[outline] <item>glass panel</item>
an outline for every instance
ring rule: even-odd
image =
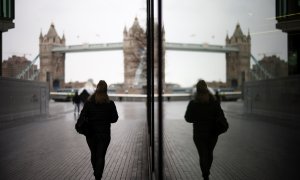
[[[2,4],[3,6],[2,5],[3,13],[3,17],[6,18],[7,16],[7,0],[3,0]]]
[[[12,1],[10,0],[8,0],[7,4],[8,14],[7,12],[7,17],[12,18]]]
[[[1,0],[0,15],[1,17],[10,19],[14,19],[14,0]]]
[[[74,1],[64,0],[58,1],[44,0],[42,1],[16,1],[16,25],[13,30],[3,33],[3,44],[4,72],[12,72],[8,76],[15,78],[21,72],[25,71],[24,80],[15,80],[21,83],[17,88],[11,88],[4,83],[4,89],[12,92],[4,98],[1,90],[1,100],[10,100],[0,104],[6,104],[5,113],[9,110],[14,112],[17,116],[29,115],[40,111],[40,109],[32,109],[23,102],[34,104],[44,109],[49,109],[49,117],[57,119],[56,123],[44,117],[37,124],[31,119],[14,121],[6,124],[14,124],[18,122],[24,122],[29,129],[24,129],[20,126],[6,130],[10,140],[0,139],[1,162],[7,165],[5,169],[1,168],[1,179],[17,179],[21,176],[25,179],[42,179],[46,176],[53,179],[59,176],[69,179],[80,177],[84,179],[95,179],[94,174],[99,174],[99,167],[90,161],[91,153],[85,137],[75,132],[74,125],[78,119],[78,109],[82,110],[82,106],[96,90],[99,80],[105,80],[108,86],[107,90],[109,98],[114,101],[119,115],[118,121],[110,125],[106,122],[111,118],[100,116],[90,118],[101,122],[93,124],[97,127],[103,125],[103,131],[99,128],[92,129],[93,137],[103,143],[109,140],[108,132],[110,127],[110,143],[107,150],[103,179],[149,179],[148,155],[149,151],[149,135],[147,130],[146,81],[147,60],[146,17],[146,0],[114,0],[106,1],[100,0]],[[45,94],[48,103],[48,96],[50,102],[44,107],[35,97],[44,94],[34,87],[23,88],[23,84],[29,84],[30,79],[32,84],[43,84],[51,93]],[[75,107],[71,100],[76,90],[80,96],[81,104]],[[48,154],[45,158],[28,157],[28,152],[35,154]],[[32,71],[37,68],[39,73],[33,81]],[[48,153],[51,147],[59,147],[59,151]],[[36,142],[31,144],[30,137],[39,137]],[[20,155],[12,158],[7,158],[11,153]],[[92,96],[89,102],[93,103],[97,100]],[[103,94],[105,87],[100,91],[98,86],[98,93]],[[1,123],[1,130],[3,126],[2,120],[3,114],[0,114]],[[14,103],[20,101],[20,108]],[[18,136],[12,136],[17,132],[21,132]],[[39,92],[31,93],[33,88]],[[11,146],[3,142],[12,142]],[[65,169],[59,173],[57,169]],[[29,92],[23,97],[24,91]],[[24,109],[28,111],[23,112],[19,111]],[[35,127],[36,131],[30,131]],[[95,131],[99,132],[96,136]],[[9,164],[13,161],[14,165]]]
[[[164,179],[201,179],[211,173],[211,179],[253,179],[276,178],[284,174],[275,170],[278,166],[288,170],[279,160],[291,157],[280,153],[292,152],[283,147],[289,143],[281,143],[268,139],[272,136],[280,137],[274,132],[284,130],[278,127],[273,127],[274,122],[268,125],[263,125],[267,120],[262,116],[253,116],[267,110],[270,115],[280,110],[290,112],[282,103],[287,100],[278,98],[278,94],[284,93],[285,79],[288,75],[287,52],[287,34],[276,28],[275,1],[247,1],[232,0],[228,1],[218,0],[211,1],[199,0],[176,1],[170,0],[165,0],[163,12],[165,35],[165,80],[166,86],[164,92],[167,97],[164,102]],[[220,110],[217,105],[219,99],[221,106],[229,123],[229,131],[219,136],[215,147],[216,138],[214,131],[214,123]],[[196,85],[200,79],[206,80],[207,88],[201,83]],[[276,152],[272,151],[272,155],[264,149],[271,149],[276,145]],[[211,151],[214,147],[212,167],[210,165],[212,156]],[[267,159],[273,156],[278,162]],[[257,152],[262,152],[261,156],[257,156]],[[254,122],[255,118],[262,122]],[[291,95],[294,90],[288,90]],[[244,112],[253,113],[249,115]],[[288,164],[288,160],[284,161]]]

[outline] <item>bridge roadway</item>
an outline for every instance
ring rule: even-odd
[[[43,118],[29,119],[24,123],[0,130],[0,174],[1,180],[34,180],[47,179],[51,180],[70,179],[93,179],[91,166],[89,160],[90,155],[84,137],[73,131],[76,117],[73,113],[73,107],[71,103],[60,103],[50,102],[50,116]],[[212,180],[267,180],[300,179],[299,168],[300,154],[300,124],[295,120],[279,119],[260,116],[247,115],[242,112],[242,102],[221,102],[230,124],[230,130],[225,134],[220,136],[215,152],[215,158],[212,168]],[[112,138],[106,158],[106,165],[103,179],[107,180],[120,179],[148,179],[147,172],[147,153],[145,115],[145,102],[116,102],[120,117],[119,121],[112,126]],[[184,180],[200,179],[201,176],[197,152],[192,140],[192,125],[185,122],[183,117],[187,103],[185,100],[178,102],[164,102],[165,118],[164,128],[165,132],[164,140],[165,156],[165,179]]]
[[[237,52],[240,50],[236,47],[228,46],[215,45],[207,44],[203,44],[183,43],[174,43],[166,42],[165,45],[165,49],[167,50],[180,51],[188,51],[209,52],[223,53],[230,52]],[[83,44],[79,45],[61,46],[54,47],[51,52],[72,53],[77,52],[98,51],[104,51],[119,50],[123,50],[123,43],[121,42],[119,43],[113,43],[93,44]]]

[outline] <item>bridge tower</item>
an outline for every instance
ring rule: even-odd
[[[129,93],[142,93],[143,89],[146,85],[146,44],[146,34],[139,24],[138,20],[136,17],[131,28],[127,32],[127,28],[125,26],[123,33],[123,42],[124,64],[124,85],[123,90]]]
[[[42,31],[39,38],[40,64],[40,70],[39,79],[40,81],[44,81],[49,83],[50,90],[56,89],[59,88],[64,87],[65,79],[65,53],[53,52],[52,53],[52,48],[54,47],[61,46],[65,46],[65,36],[63,35],[61,39],[59,35],[58,35],[55,28],[53,23],[52,23],[49,29],[47,34],[43,36]]]
[[[250,69],[251,47],[251,38],[249,33],[248,31],[248,35],[244,35],[242,31],[239,22],[236,26],[235,30],[231,38],[229,38],[227,33],[226,42],[226,46],[231,46],[239,48],[239,52],[230,52],[226,53],[226,81],[227,85],[231,87],[240,89],[245,81],[248,81],[250,78]]]
[[[123,42],[124,64],[124,85],[123,89],[129,93],[145,93],[147,83],[146,80],[147,71],[146,60],[147,60],[146,55],[146,49],[147,43],[146,34],[144,30],[140,26],[137,18],[135,18],[134,22],[131,28],[127,32],[127,28],[125,26],[123,33]],[[154,49],[154,88],[157,89],[158,65],[158,58],[157,49]],[[157,47],[157,25],[155,25],[154,36],[154,47]],[[163,52],[163,63],[165,58],[165,49]],[[165,88],[165,78],[163,74],[163,84]],[[164,40],[164,28],[162,32],[163,34],[163,42]],[[164,69],[163,72],[164,75]]]

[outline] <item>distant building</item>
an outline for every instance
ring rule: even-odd
[[[2,63],[2,34],[2,33],[7,31],[10,29],[14,28],[14,23],[13,21],[15,17],[15,0],[1,0],[0,3],[0,59]],[[2,76],[2,64],[1,62],[0,65],[0,76]]]
[[[91,88],[96,88],[96,84],[94,84],[93,80],[88,79],[90,80],[83,82],[76,81],[74,82],[66,82],[64,88],[71,88],[78,89],[83,88],[87,86],[89,86]]]
[[[208,86],[215,89],[220,88],[224,88],[228,87],[227,83],[226,83],[219,81],[214,81],[210,82],[206,82]]]
[[[274,55],[272,56],[264,56],[262,60],[258,61],[259,64],[259,65],[257,65],[254,65],[252,70],[254,74],[255,74],[259,77],[263,77],[264,73],[262,71],[259,67],[259,66],[260,65],[261,66],[271,75],[275,78],[278,77],[283,77],[288,76],[288,65],[285,61]]]
[[[16,76],[20,74],[22,71],[23,70],[31,64],[31,60],[30,62],[25,56],[22,57],[13,55],[12,57],[8,58],[8,60],[4,60],[2,63],[2,75],[3,77],[7,77],[16,78]],[[25,75],[19,78],[21,79],[29,79],[34,76],[33,75],[37,73],[38,70],[36,65],[33,65],[28,72],[24,74]],[[37,77],[34,79],[32,80],[37,80]]]
[[[80,82],[77,81],[73,82],[69,82],[65,83],[65,86],[63,87],[67,88],[71,88],[78,89],[83,88],[86,83],[87,82]]]

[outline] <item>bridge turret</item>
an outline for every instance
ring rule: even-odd
[[[129,36],[136,38],[140,38],[139,37],[144,35],[145,32],[144,31],[141,27],[138,21],[138,19],[136,16],[134,22],[132,26],[129,30]]]
[[[126,26],[125,26],[123,31],[123,35],[124,37],[128,35],[128,32]]]
[[[226,38],[226,45],[229,44],[229,38],[228,33],[227,31]]]
[[[239,23],[238,23],[233,34],[230,38],[227,35],[226,40],[226,46],[238,47],[239,51],[240,52],[232,52],[226,53],[226,70],[227,68],[226,77],[226,81],[228,86],[235,88],[241,88],[244,82],[249,80],[250,78],[250,69],[251,47],[251,39],[249,31],[247,36],[243,34],[242,30]]]
[[[63,34],[61,41],[61,42],[64,46],[65,44],[66,39],[65,41],[65,35]]]
[[[248,42],[251,42],[250,30],[248,28],[248,33],[247,38]]]
[[[42,43],[43,39],[43,35],[41,30],[39,38],[39,43]]]
[[[52,22],[49,29],[47,34],[43,36],[42,31],[39,38],[40,42],[39,46],[40,48],[40,69],[39,80],[42,81],[49,82],[50,89],[56,89],[64,86],[65,80],[65,54],[63,53],[56,52],[52,52],[53,47],[61,46],[65,46],[65,39],[64,34],[62,38],[57,34],[54,24]]]

